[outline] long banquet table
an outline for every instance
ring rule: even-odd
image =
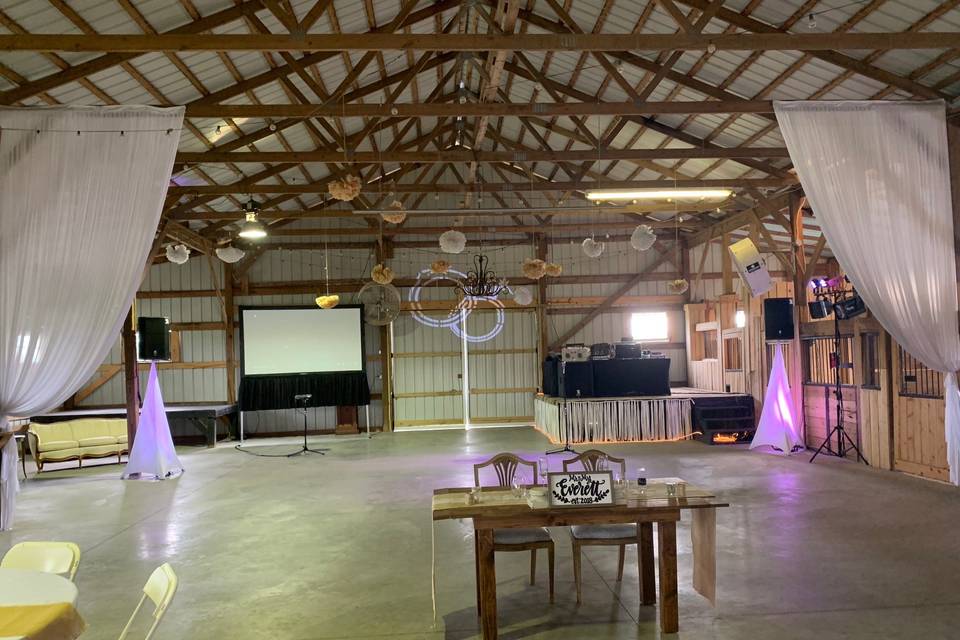
[[[695,515],[692,530],[694,546],[694,587],[712,601],[714,596],[715,565],[715,508],[729,506],[708,492],[685,484],[683,497],[667,497],[665,484],[647,486],[642,493],[634,486],[614,505],[579,507],[552,507],[545,504],[533,506],[524,499],[513,496],[510,489],[483,489],[480,503],[468,505],[465,497],[471,488],[436,489],[433,493],[432,520],[472,519],[476,537],[479,573],[479,595],[482,636],[485,640],[497,639],[496,577],[494,551],[494,529],[529,527],[551,527],[575,525],[636,523],[638,531],[640,606],[655,605],[657,600],[654,554],[653,525],[657,526],[659,558],[660,624],[663,633],[676,633],[679,629],[676,526],[682,511],[689,510]]]

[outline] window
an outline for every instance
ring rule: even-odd
[[[724,356],[724,371],[742,371],[741,342],[741,338],[738,336],[724,338],[723,342]]]
[[[836,369],[832,366],[834,347],[834,337],[816,337],[802,340],[802,352],[805,384],[822,385],[834,385]],[[852,353],[853,349],[853,336],[842,336],[840,342],[840,380],[842,385],[853,385]]]
[[[737,310],[735,313],[735,326],[738,328],[744,328],[746,324],[746,315],[744,310]]]
[[[943,374],[929,368],[900,347],[899,348],[899,369],[898,373],[899,383],[899,392],[901,396],[929,398],[943,398]]]
[[[669,330],[667,312],[638,312],[631,315],[631,334],[634,340],[641,342],[665,342],[669,340]]]
[[[862,383],[862,388],[880,389],[880,371],[879,366],[878,343],[879,335],[875,333],[866,333],[861,335]]]
[[[702,351],[704,360],[713,359],[717,359],[717,330],[707,330],[698,332],[702,340]]]

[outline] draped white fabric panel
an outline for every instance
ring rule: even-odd
[[[46,107],[42,108],[0,108],[0,428],[6,429],[7,416],[33,416],[58,406],[88,380],[113,345],[142,277],[144,265],[156,230],[177,147],[184,110],[143,107]],[[3,451],[0,530],[11,527],[18,482],[13,441]]]
[[[955,373],[960,367],[960,339],[957,314],[958,301],[945,110],[944,102],[870,102],[774,102],[775,112],[794,166],[831,250],[872,313],[900,345],[931,368],[945,373],[946,433],[951,481],[960,485],[960,394]]]
[[[578,443],[582,442],[651,441],[673,440],[690,436],[692,432],[691,400],[686,398],[629,398],[605,400],[546,400],[538,397],[535,402],[535,414],[536,426],[557,442]]]

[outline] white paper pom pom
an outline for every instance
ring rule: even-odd
[[[685,293],[689,287],[689,282],[685,279],[681,278],[672,281],[668,283],[667,287],[669,291],[673,294],[678,295]]]
[[[238,248],[231,246],[227,246],[225,247],[219,247],[215,249],[215,253],[219,259],[226,263],[236,263],[245,256],[245,252]]]
[[[439,245],[441,250],[446,253],[453,254],[459,254],[465,249],[466,243],[466,236],[461,232],[454,230],[448,230],[439,236]]]
[[[593,238],[586,238],[582,244],[582,249],[585,255],[591,258],[597,258],[604,252],[604,244],[596,242]]]
[[[657,238],[653,230],[649,225],[641,224],[634,231],[631,236],[630,242],[633,247],[639,251],[645,251],[650,249],[655,243]]]
[[[178,264],[183,264],[188,261],[190,255],[190,251],[184,244],[179,244],[177,245],[168,245],[166,248],[166,256],[169,261]]]
[[[533,293],[529,287],[519,286],[514,289],[513,296],[514,301],[517,305],[526,306],[533,302]]]

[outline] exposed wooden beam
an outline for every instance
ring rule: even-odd
[[[139,53],[171,51],[310,51],[315,52],[421,50],[444,51],[668,51],[676,50],[785,51],[947,49],[956,47],[957,32],[833,33],[814,33],[804,34],[782,33],[774,29],[774,32],[725,34],[656,34],[642,33],[614,34],[610,33],[556,34],[416,34],[373,33],[285,35],[279,34],[203,34],[172,34],[150,35],[111,34],[91,35],[55,34],[0,35],[0,51],[91,52]]]
[[[176,163],[251,163],[360,162],[376,164],[389,163],[505,162],[556,162],[561,161],[689,159],[712,158],[790,158],[786,147],[737,147],[731,148],[713,147],[707,149],[699,148],[625,149],[571,150],[477,151],[461,148],[446,149],[434,151],[292,151],[185,152],[177,153]]]
[[[628,115],[759,113],[773,114],[772,100],[667,101],[575,102],[558,103],[544,102],[507,103],[503,102],[467,102],[463,104],[451,100],[454,96],[449,94],[432,103],[342,104],[284,104],[240,105],[200,103],[187,106],[186,117],[239,118],[295,118],[322,117],[396,117],[517,116]]]
[[[796,184],[796,180],[787,178],[767,178],[738,179],[690,180],[578,181],[541,181],[532,185],[521,182],[499,183],[483,183],[482,186],[462,184],[397,184],[392,189],[399,193],[461,193],[482,190],[486,192],[540,191],[565,191],[601,189],[617,189],[621,190],[701,187],[706,188],[736,188],[759,187],[766,188],[781,187]],[[184,195],[267,194],[322,193],[327,191],[330,180],[311,184],[267,184],[240,182],[224,185],[171,186],[168,190],[168,194],[180,196]],[[367,183],[362,187],[365,192],[380,192],[381,186]]]
[[[768,200],[764,204],[726,217],[707,228],[692,235],[688,239],[689,246],[693,247],[709,241],[713,238],[751,224],[757,221],[756,211],[762,208],[764,215],[770,210],[778,210],[788,206],[789,202],[789,195],[784,195]]]
[[[121,64],[141,54],[135,53],[109,53],[91,60],[75,65],[12,89],[0,93],[0,104],[11,104],[99,72]],[[199,19],[171,30],[166,34],[197,34],[228,23],[264,9],[258,0],[251,0]]]
[[[806,51],[816,51],[813,57],[880,82],[898,87],[915,95],[931,98],[953,99],[947,95],[916,82],[839,52],[838,50],[859,49],[847,45],[852,41],[848,38],[859,34],[845,33],[822,33],[824,43],[830,38],[836,39],[835,46],[824,47],[823,49],[802,49]],[[718,18],[730,24],[758,35],[772,36],[777,35],[781,36],[788,35],[785,30],[728,8],[721,8],[717,14]],[[687,6],[703,10],[709,6],[711,0],[675,0]],[[897,34],[883,34],[904,40],[904,45],[909,45],[909,39],[915,32],[908,32]],[[947,48],[955,48],[960,35],[953,33],[953,45],[948,45]],[[896,47],[879,46],[875,49],[883,50],[903,48],[911,48],[910,46]],[[735,38],[747,34],[736,34]]]

